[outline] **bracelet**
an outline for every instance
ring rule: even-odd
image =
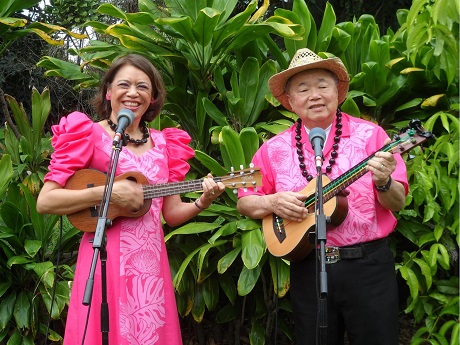
[[[374,182],[374,185],[375,187],[378,192],[387,192],[390,188],[392,180],[391,176],[389,176],[388,182],[383,186],[376,186]]]
[[[194,203],[197,208],[201,211],[205,210],[206,208],[201,207],[198,203],[199,198],[197,199],[195,199]]]

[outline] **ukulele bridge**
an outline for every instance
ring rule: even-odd
[[[280,243],[282,243],[286,237],[286,235],[283,218],[280,217],[275,214],[274,213],[273,220],[273,228],[275,235]]]

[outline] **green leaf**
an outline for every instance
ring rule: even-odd
[[[228,122],[224,114],[218,109],[216,105],[207,98],[205,97],[206,98],[202,98],[203,105],[206,112],[219,126],[228,126]]]
[[[290,286],[290,267],[289,263],[279,258],[269,255],[269,261],[271,272],[274,290],[277,294],[279,298],[283,298],[289,290]]]
[[[215,29],[219,22],[220,18],[220,12],[212,8],[207,7],[200,10],[197,19],[193,25],[193,33],[196,40],[201,46],[206,46],[211,43]]]
[[[227,253],[218,261],[217,268],[219,274],[224,274],[227,270],[233,263],[240,253],[242,248],[238,247]]]
[[[244,25],[249,19],[251,15],[255,10],[257,5],[257,2],[253,0],[249,4],[244,11],[239,13],[222,24],[218,26],[214,32],[212,41],[214,51],[219,51],[222,47],[226,46]]]
[[[125,12],[113,5],[108,3],[100,6],[99,5],[98,11],[99,13],[107,15],[111,17],[117,18],[125,20],[127,19],[126,14]]]
[[[212,244],[213,243],[219,238],[225,236],[233,235],[237,230],[236,222],[229,222],[227,223],[226,223],[215,232],[213,236],[209,238],[208,242]]]
[[[264,345],[265,343],[265,330],[263,326],[258,322],[256,321],[257,322],[253,322],[249,336],[251,345]]]
[[[217,305],[219,298],[219,284],[218,280],[211,278],[209,278],[204,281],[202,285],[202,290],[203,296],[206,306],[208,310],[213,311]]]
[[[242,233],[242,259],[245,266],[249,269],[253,269],[258,266],[263,255],[265,247],[264,243],[260,229],[246,231]]]
[[[250,116],[256,99],[257,92],[259,85],[259,63],[257,59],[252,57],[248,57],[244,62],[241,68],[239,75],[239,97],[242,98],[244,103],[240,121],[244,124],[247,123]]]
[[[195,150],[195,158],[201,162],[210,172],[218,176],[222,176],[226,174],[227,174],[228,170],[220,165],[220,163],[206,153],[202,151],[198,150]]]
[[[449,254],[446,248],[443,244],[438,244],[438,248],[439,254],[438,261],[441,266],[442,267],[446,270],[448,270],[450,266],[450,261]]]
[[[422,273],[425,278],[427,289],[431,289],[430,288],[432,284],[432,272],[430,266],[423,260],[417,258],[413,258],[413,261],[417,263],[420,268]]]
[[[239,220],[237,223],[238,228],[244,231],[253,230],[257,229],[260,230],[261,229],[261,225],[260,220],[255,220],[248,218],[244,218],[246,219]]]
[[[328,2],[326,6],[321,24],[320,29],[317,36],[317,44],[314,50],[317,51],[326,51],[328,47],[326,47],[321,44],[326,40],[326,38],[331,36],[332,31],[336,23],[336,17],[332,5]]]
[[[37,262],[34,267],[33,269],[34,271],[40,279],[40,281],[44,283],[47,288],[51,288],[53,287],[54,279],[55,279],[54,266],[52,262],[48,261],[44,262]]]
[[[216,318],[216,322],[222,324],[227,323],[233,320],[235,320],[238,314],[238,310],[233,305],[229,303],[224,306],[217,314]]]
[[[49,115],[51,109],[50,92],[47,86],[40,95],[37,89],[33,88],[32,93],[32,119],[33,139],[31,143],[35,149],[40,143],[41,138],[42,140],[44,126]]]
[[[64,78],[68,80],[87,81],[92,78],[85,74],[80,70],[80,66],[70,62],[66,61],[59,60],[59,59],[47,56],[43,56],[37,64],[38,67],[42,67],[46,69],[45,76],[59,76]]]
[[[194,319],[197,323],[201,323],[202,320],[204,315],[205,309],[205,305],[203,297],[202,288],[201,284],[200,286],[199,284],[195,290],[194,301],[192,311],[192,315]]]
[[[0,280],[0,298],[5,294],[12,285],[12,283],[10,279],[5,277],[4,276],[1,282]],[[1,326],[0,328],[1,330]]]
[[[245,296],[249,294],[253,289],[257,282],[259,278],[261,270],[261,266],[258,266],[253,269],[249,269],[245,266],[243,266],[242,270],[239,277],[237,285],[237,289],[240,296]]]
[[[211,231],[219,227],[219,225],[218,224],[203,222],[192,222],[180,227],[169,233],[165,236],[165,242],[167,242],[171,237],[176,235],[193,234],[197,234]]]
[[[190,45],[196,42],[192,29],[192,21],[190,17],[181,16],[183,17],[171,17],[169,18],[163,17],[156,20],[155,23],[159,26],[168,34],[174,37],[183,39],[189,43]]]
[[[413,270],[405,266],[403,266],[399,268],[401,275],[406,281],[408,285],[410,290],[410,294],[412,298],[412,299],[416,300],[418,298],[419,286],[418,280],[416,275],[413,271]]]
[[[218,275],[218,280],[221,287],[227,297],[232,304],[235,304],[237,293],[236,285],[234,281],[231,273],[227,272]]]
[[[70,296],[69,281],[59,281],[56,285],[56,290],[53,294],[53,290],[42,285],[40,286],[40,290],[41,296],[45,305],[47,309],[48,313],[50,313],[52,303],[53,305],[53,309],[51,313],[52,314],[52,318],[56,320],[62,317],[62,312],[67,308],[70,301]],[[52,297],[54,297],[54,301],[52,302]]]
[[[222,143],[228,155],[232,167],[237,167],[244,166],[245,163],[244,158],[244,152],[241,143],[239,139],[238,133],[228,126],[224,126],[222,129]]]
[[[10,320],[13,315],[13,312],[16,300],[16,292],[13,290],[9,295],[4,298],[1,299],[0,306],[0,329],[2,330],[6,328]]]
[[[28,257],[22,255],[20,256],[14,256],[10,257],[7,261],[7,267],[10,268],[14,265],[22,265],[34,263],[34,261]]]
[[[30,328],[31,306],[31,302],[26,292],[22,291],[19,294],[14,306],[13,314],[16,324],[18,328]]]
[[[26,239],[24,244],[24,248],[28,255],[32,258],[36,257],[35,256],[39,251],[42,247],[42,242],[38,240],[30,240]]]
[[[13,170],[11,156],[5,154],[1,157],[0,162],[0,199],[3,199],[3,197],[6,191],[13,176]]]
[[[207,275],[203,276],[202,274],[202,270],[204,265],[205,260],[207,260],[207,254],[210,249],[224,245],[227,241],[225,240],[221,240],[210,244],[205,244],[200,247],[200,251],[198,253],[197,267],[198,271],[197,278],[197,282],[198,284],[202,283],[207,276]]]

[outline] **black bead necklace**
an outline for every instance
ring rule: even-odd
[[[138,146],[147,142],[147,140],[150,136],[150,135],[149,131],[145,123],[143,123],[140,127],[141,130],[143,134],[143,138],[141,139],[134,139],[130,137],[126,132],[124,135],[128,142],[132,143]],[[107,119],[109,125],[111,129],[115,132],[117,128],[117,124],[113,123],[111,119]]]
[[[296,146],[299,162],[299,166],[302,172],[302,176],[303,176],[309,181],[313,180],[313,176],[306,171],[306,166],[304,162],[305,158],[304,157],[302,148],[301,135],[301,128],[302,122],[300,118],[297,121],[295,132]],[[341,124],[342,114],[340,110],[341,109],[337,109],[336,118],[336,129],[334,139],[333,150],[331,153],[331,159],[329,160],[329,164],[326,168],[326,173],[330,173],[332,169],[332,166],[336,163],[336,159],[338,155],[337,151],[339,147],[340,137],[342,133],[342,122]]]

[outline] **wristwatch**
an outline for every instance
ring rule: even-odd
[[[374,185],[375,187],[378,192],[387,192],[390,188],[392,180],[391,176],[389,176],[388,182],[384,185],[383,186],[379,186],[375,185],[375,182]]]

